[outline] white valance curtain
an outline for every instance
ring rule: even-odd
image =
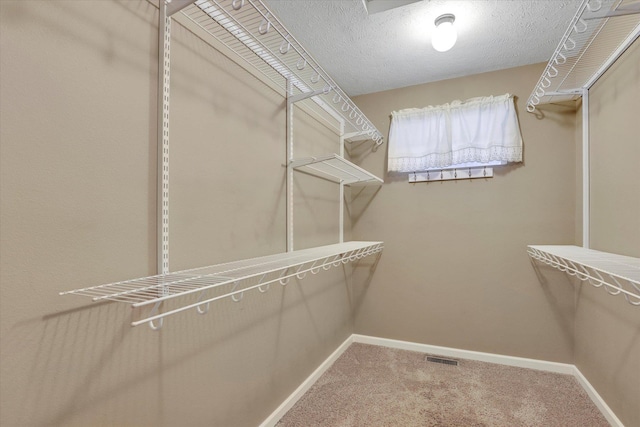
[[[504,95],[474,98],[464,101],[454,101],[448,104],[417,109],[408,109],[392,112],[392,117],[389,140],[388,172],[411,172],[472,162],[486,163],[491,161],[522,162],[522,141],[513,98],[509,93]]]

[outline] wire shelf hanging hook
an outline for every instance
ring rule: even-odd
[[[288,270],[288,268],[284,270],[283,271],[279,279],[278,280],[281,285],[282,286],[287,286],[290,280],[290,276],[285,277]]]
[[[553,78],[557,76],[558,74],[558,70],[554,66],[550,66],[547,72],[548,77]],[[551,70],[555,71],[554,72],[552,75]]]
[[[557,65],[562,65],[566,63],[567,59],[565,55],[560,52],[558,52],[554,60]],[[562,61],[559,61],[559,58],[562,58]]]
[[[291,43],[289,42],[288,38],[285,38],[282,42],[279,49],[279,52],[284,55],[284,54],[288,53],[291,47]]]
[[[336,93],[333,98],[332,101],[335,104],[339,103],[341,99],[341,97],[339,93]]]
[[[207,313],[209,311],[210,307],[210,302],[206,302],[204,305],[204,309],[200,307],[202,307],[202,305],[198,305],[196,308],[197,313],[203,315]],[[204,290],[203,292],[201,292],[197,300],[199,303],[204,298],[205,292]]]
[[[306,67],[307,63],[306,59],[302,58],[300,58],[296,64],[296,68],[301,71],[302,70]]]
[[[621,293],[622,286],[620,286],[618,282],[617,285],[619,286],[612,285],[605,280],[600,273],[596,270],[594,270],[594,273],[598,276],[597,280],[601,281],[604,284],[606,284],[605,288],[606,292],[610,294],[611,295],[617,295]],[[612,276],[608,275],[608,277],[615,278]]]
[[[565,42],[564,42],[563,46],[566,51],[572,51],[576,46],[576,42],[570,37],[569,36]],[[569,47],[567,46],[567,42],[571,42],[571,47]]]
[[[271,27],[271,23],[268,19],[268,13],[263,19],[258,29],[259,33],[262,35],[264,35],[268,33]]]
[[[300,271],[304,265],[305,264],[301,264],[298,268],[295,274],[296,277],[301,280],[305,278],[306,276],[306,271],[304,272],[300,272]]]
[[[315,84],[319,82],[320,78],[320,74],[317,72],[310,78],[311,83]]]
[[[318,260],[314,261],[309,270],[313,275],[316,275],[320,270],[320,266],[316,267],[315,266]]]
[[[237,281],[235,281],[232,288],[231,293],[231,299],[235,302],[239,302],[243,299],[244,293],[244,292],[235,293],[238,286],[239,286],[239,282]]]
[[[341,262],[342,254],[340,254],[336,256],[336,260],[331,264],[335,267],[339,267],[341,264]]]
[[[158,320],[157,324],[154,323],[154,319],[149,321],[149,325],[152,330],[156,331],[160,330],[163,326],[164,318],[160,317]],[[149,314],[149,317],[156,315],[162,302],[160,301],[155,303]]]
[[[578,23],[575,24],[573,28],[575,32],[579,34],[583,33],[587,30],[588,26],[585,20],[581,18],[580,18],[578,22]],[[582,24],[582,28],[578,28],[578,24]]]
[[[331,269],[332,265],[338,257],[338,255],[337,255],[333,257],[333,259],[329,261],[328,257],[323,264],[322,268],[324,269],[322,270],[329,271],[327,270]]]
[[[233,0],[232,3],[232,8],[237,11],[237,10],[241,9],[244,5],[244,0]]]
[[[589,276],[589,275],[585,268],[580,264],[575,265],[574,263],[571,264],[575,266],[577,272],[576,277],[582,281],[584,281],[588,280]],[[582,269],[584,272],[579,271]]]
[[[264,293],[268,291],[270,287],[270,283],[267,283],[265,288],[263,290],[263,286],[258,286],[258,290],[262,293]],[[262,275],[262,276],[258,282],[258,283],[262,283],[266,275],[266,273]]]
[[[586,6],[590,13],[591,12],[596,12],[600,10],[602,6],[602,1],[600,0],[592,0],[588,1]],[[591,3],[593,2],[597,3],[597,7],[596,8],[592,8]]]
[[[344,112],[348,111],[350,107],[348,103],[348,102],[345,101],[343,104],[343,106],[341,108],[342,111]]]
[[[625,293],[625,299],[631,304],[635,306],[640,306],[640,296],[632,295]],[[634,283],[630,281],[628,281],[628,282],[636,292],[638,294],[640,294],[640,287],[639,287]],[[617,285],[621,288],[623,287],[618,281],[615,276],[611,276]],[[633,298],[634,300],[631,299]]]

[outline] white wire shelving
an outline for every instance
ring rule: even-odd
[[[359,260],[368,256],[381,253],[384,246],[383,242],[372,242],[353,241],[344,243],[330,245],[192,269],[61,292],[60,295],[77,295],[89,297],[95,302],[104,301],[116,301],[130,304],[134,308],[152,306],[147,316],[131,323],[133,327],[149,322],[153,329],[160,329],[164,317],[195,308],[199,314],[207,314],[211,302],[227,298],[239,303],[245,292],[256,289],[263,293],[268,291],[270,284],[279,283],[284,286],[294,277],[302,280],[307,273],[316,274],[321,271]],[[168,311],[160,312],[160,303],[175,299],[175,303]]]
[[[612,0],[583,0],[527,101],[527,111],[534,112],[537,105],[575,100],[582,96],[584,91],[592,86],[595,82],[640,35],[640,3],[636,1]]]
[[[364,135],[373,140],[377,147],[383,143],[383,136],[371,122],[327,73],[273,14],[261,0],[173,0],[167,7],[169,16],[179,11],[210,35],[227,47],[239,57],[242,63],[248,64],[285,91],[287,91],[287,80],[292,81],[296,94],[290,94],[294,103],[310,98],[324,109],[329,109],[334,117],[338,117],[345,122],[345,140],[356,140]]]
[[[587,281],[595,287],[603,287],[610,295],[618,295],[622,294],[629,303],[635,306],[640,306],[640,258],[619,255],[576,246],[552,245],[528,245],[528,252],[531,258],[558,269],[583,281]]]
[[[382,184],[383,180],[360,167],[350,162],[337,154],[333,154],[321,157],[314,157],[295,159],[289,163],[295,169],[339,183],[347,185],[361,184],[365,185],[372,184]]]

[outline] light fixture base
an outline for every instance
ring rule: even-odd
[[[455,15],[453,14],[444,14],[442,15],[441,15],[435,19],[435,25],[436,27],[442,23],[449,22],[453,24],[455,20]]]
[[[436,51],[443,52],[450,50],[455,45],[457,38],[457,32],[454,26],[455,16],[452,14],[444,14],[435,19],[435,29],[432,35],[432,46]]]

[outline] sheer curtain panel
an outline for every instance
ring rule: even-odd
[[[464,101],[457,100],[447,104],[416,109],[408,109],[392,112],[389,142],[388,172],[412,172],[436,168],[444,168],[474,162],[482,164],[495,161],[510,162],[522,162],[522,140],[512,94],[474,98]]]

